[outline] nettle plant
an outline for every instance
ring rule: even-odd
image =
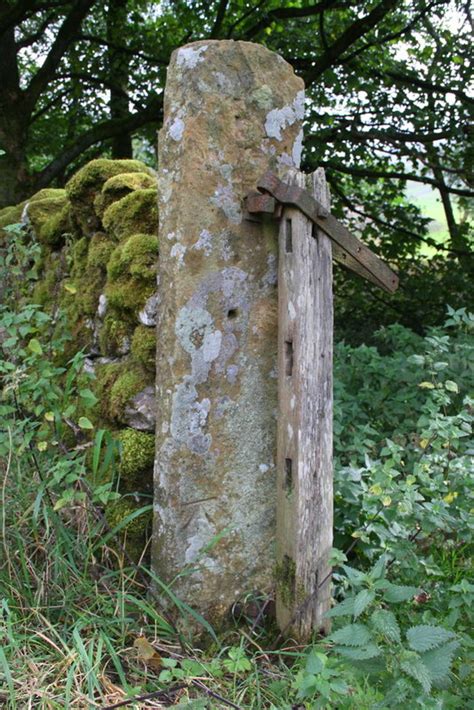
[[[0,405],[0,457],[7,461],[12,455],[29,459],[32,467],[42,479],[39,494],[51,496],[56,510],[75,503],[82,503],[87,499],[102,505],[119,496],[114,489],[113,479],[106,475],[112,468],[118,448],[109,433],[104,430],[95,431],[95,438],[91,440],[94,427],[87,415],[98,401],[90,388],[91,376],[84,371],[84,353],[78,352],[64,367],[57,364],[59,354],[70,337],[64,315],[58,309],[52,314],[44,312],[40,306],[28,302],[31,287],[37,277],[37,267],[40,256],[40,247],[28,238],[19,224],[4,229],[10,233],[7,246],[0,250],[0,278],[3,290],[0,312],[0,379],[2,390]]]
[[[338,547],[344,548],[350,541],[359,540],[354,552],[363,564],[369,564],[386,552],[395,559],[394,567],[415,582],[420,576],[434,578],[441,574],[439,559],[440,544],[461,559],[463,549],[472,544],[474,499],[473,475],[474,471],[472,427],[474,416],[474,350],[472,339],[474,317],[462,310],[452,311],[444,329],[435,329],[424,339],[399,326],[392,326],[379,334],[383,351],[363,346],[355,349],[343,344],[338,346],[336,359],[335,452],[336,529]]]

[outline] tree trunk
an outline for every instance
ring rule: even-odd
[[[17,203],[27,195],[29,183],[25,148],[28,116],[24,106],[23,96],[19,84],[19,77],[16,59],[16,51],[13,27],[0,36],[0,148],[3,152],[0,156],[0,208]]]
[[[122,44],[127,34],[127,0],[109,0],[107,15],[107,38],[109,45],[107,56],[109,77],[108,78],[111,85],[109,106],[111,119],[124,119],[129,113],[129,102],[127,92],[129,78],[127,57],[123,52],[117,51],[117,46]],[[112,139],[112,157],[116,159],[132,157],[132,141],[129,133],[124,133],[116,136]]]

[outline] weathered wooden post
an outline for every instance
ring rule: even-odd
[[[213,621],[225,614],[235,600],[254,590],[266,592],[272,588],[275,565],[277,365],[277,282],[278,224],[244,220],[243,199],[268,168],[283,177],[300,162],[304,102],[303,83],[283,59],[259,45],[229,41],[203,41],[176,50],[170,63],[165,98],[165,116],[159,142],[159,198],[160,244],[157,343],[157,448],[155,470],[155,526],[152,555],[154,569],[179,597]]]
[[[333,539],[332,400],[332,340],[333,336],[332,247],[330,239],[296,207],[286,207],[280,220],[279,253],[279,326],[278,343],[279,405],[278,432],[276,609],[278,626],[300,639],[308,639],[312,631],[328,626],[323,614],[330,608],[330,571],[328,561]],[[328,210],[329,200],[323,169],[308,177],[298,172],[293,179],[296,184],[309,190]]]

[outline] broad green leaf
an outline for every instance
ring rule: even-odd
[[[337,644],[341,644],[351,646],[362,646],[368,644],[372,639],[368,628],[362,624],[349,624],[331,634],[328,639],[329,640]]]
[[[400,628],[395,615],[391,611],[383,609],[378,609],[371,615],[371,622],[375,630],[385,636],[389,641],[400,642],[401,640]]]
[[[401,667],[405,673],[419,682],[425,692],[429,693],[431,689],[431,675],[427,668],[423,663],[420,658],[413,658],[401,662]]]
[[[94,428],[92,422],[86,417],[83,416],[79,418],[78,422],[78,426],[82,429],[90,430]]]
[[[318,674],[322,671],[326,664],[327,660],[327,656],[324,654],[312,649],[308,656],[305,669],[306,673],[314,675]]]
[[[373,643],[370,643],[364,646],[357,647],[339,646],[335,646],[333,650],[343,656],[355,660],[367,660],[381,655],[381,649]]]
[[[450,640],[455,636],[452,632],[445,629],[439,626],[423,625],[419,625],[409,628],[406,635],[410,647],[417,652],[421,652],[436,648]]]
[[[354,597],[350,597],[337,604],[337,605],[324,614],[327,619],[328,618],[343,616],[352,616],[354,612]]]
[[[33,338],[29,341],[28,345],[28,349],[35,354],[41,355],[43,352],[42,347],[40,343],[37,338]]]
[[[372,603],[375,598],[375,592],[365,589],[359,592],[354,599],[353,610],[354,617],[356,618],[362,614],[368,606]]]
[[[419,588],[408,586],[397,585],[390,583],[386,589],[384,595],[385,600],[389,602],[396,603],[404,601],[411,599],[419,592]]]
[[[455,640],[438,648],[423,653],[421,657],[424,664],[428,670],[434,683],[441,682],[448,679],[450,670],[454,655],[459,646],[459,642]]]

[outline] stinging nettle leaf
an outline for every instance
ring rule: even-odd
[[[428,651],[438,647],[450,640],[455,636],[454,633],[447,630],[442,627],[427,625],[419,625],[410,628],[406,634],[408,642],[411,648],[418,652]]]
[[[368,606],[372,603],[375,598],[375,593],[367,589],[364,589],[359,592],[354,599],[353,610],[354,617],[356,618],[362,614]]]
[[[397,642],[401,641],[400,627],[394,614],[390,610],[379,609],[374,612],[371,617],[371,621],[375,629],[390,641]]]
[[[371,635],[368,628],[362,624],[349,624],[331,634],[328,639],[329,640],[335,643],[350,646],[363,646],[372,641]]]
[[[428,651],[421,656],[423,663],[427,668],[431,676],[432,680],[436,685],[440,682],[446,681],[449,677],[450,670],[454,655],[459,646],[459,642],[455,640],[438,648]]]
[[[412,599],[415,595],[419,593],[419,588],[409,586],[395,585],[389,582],[389,585],[386,589],[384,595],[385,600],[389,602],[395,603],[405,601]]]
[[[425,692],[429,693],[431,689],[431,676],[427,668],[419,658],[414,658],[412,659],[401,662],[401,667],[405,673],[419,682]]]

